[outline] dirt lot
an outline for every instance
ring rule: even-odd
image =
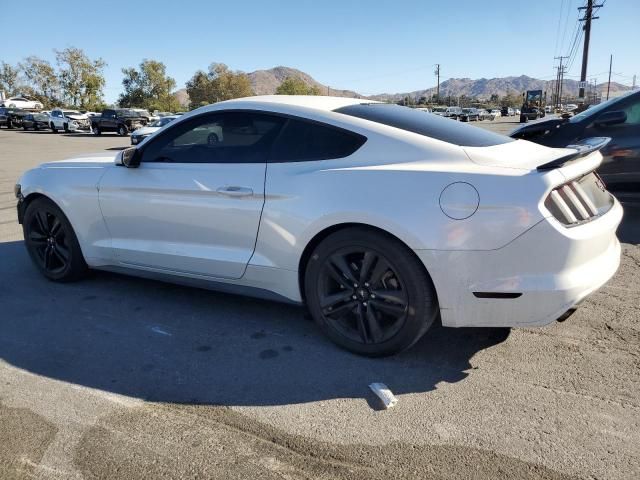
[[[21,172],[41,162],[80,153],[124,147],[129,139],[1,130],[0,135],[0,478],[66,479],[71,478],[288,478],[430,478],[577,478],[622,479],[639,478],[640,460],[640,206],[628,201],[621,237],[625,243],[622,264],[614,280],[587,300],[569,321],[537,329],[434,329],[411,351],[389,359],[369,360],[345,353],[326,341],[299,308],[98,272],[81,283],[62,285],[46,282],[29,263],[16,221],[13,185]],[[400,398],[396,408],[382,411],[366,385],[374,381],[385,382]],[[479,123],[483,127],[505,132],[517,126],[510,119]]]

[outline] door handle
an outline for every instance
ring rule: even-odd
[[[233,186],[225,186],[219,187],[216,191],[221,194],[232,197],[244,197],[253,195],[253,190],[247,187]]]

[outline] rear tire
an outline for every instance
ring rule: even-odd
[[[119,136],[125,136],[128,134],[128,130],[125,125],[120,125],[118,128],[117,132]]]
[[[63,123],[63,128],[65,133],[69,133],[69,128],[67,123],[65,123],[64,125]]]
[[[60,282],[67,282],[82,278],[88,271],[88,267],[85,261],[76,236],[70,223],[60,208],[47,198],[39,198],[32,201],[27,207],[23,221],[23,232],[27,250],[34,264],[43,275],[50,280]]]
[[[357,354],[374,357],[391,355],[407,349],[416,343],[432,325],[439,311],[436,294],[431,280],[420,261],[406,246],[396,239],[368,228],[356,227],[342,230],[330,235],[319,244],[312,253],[305,270],[305,299],[312,317],[328,337],[341,347]]]
[[[92,128],[93,133],[95,136],[99,136],[101,135],[101,131],[99,127],[96,125],[95,124]]]
[[[57,133],[58,132],[57,129],[53,123],[52,124],[51,122],[50,127],[53,132],[53,133]]]

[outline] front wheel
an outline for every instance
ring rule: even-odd
[[[53,132],[53,133],[57,133],[57,129],[53,123],[52,124],[51,122],[50,127]]]
[[[99,127],[96,125],[95,124],[92,128],[93,134],[97,136],[101,135],[101,131]]]
[[[330,235],[316,247],[309,260],[305,273],[305,296],[307,305],[313,318],[325,333],[338,345],[354,353],[369,356],[385,356],[394,354],[409,348],[419,340],[433,323],[439,310],[435,292],[431,279],[415,254],[397,240],[384,234],[365,228],[349,228]]]
[[[126,136],[128,133],[126,126],[122,125],[120,125],[117,131],[118,135],[122,136]]]
[[[76,236],[70,223],[62,211],[52,202],[44,197],[33,200],[27,207],[23,221],[23,233],[27,250],[33,262],[45,277],[51,280],[62,282],[75,280],[81,278],[88,270]]]

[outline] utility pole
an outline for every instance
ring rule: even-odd
[[[636,87],[636,76],[634,73],[633,78],[632,89],[635,89]]]
[[[436,69],[434,72],[434,73],[437,77],[437,83],[436,96],[438,102],[439,100],[439,95],[440,75],[440,64],[436,64]]]
[[[563,76],[565,72],[565,68],[563,64],[564,59],[570,58],[567,56],[560,56],[558,57],[554,57],[554,59],[559,59],[559,63],[557,77],[557,81],[555,91],[556,103],[556,107],[559,108],[561,104],[562,86],[563,80]]]
[[[606,99],[608,100],[609,99],[610,87],[611,80],[612,66],[612,53],[610,56],[610,63],[608,79],[607,90],[607,95]]]
[[[587,6],[578,8],[578,10],[586,10],[584,18],[579,20],[585,22],[583,29],[585,33],[584,36],[583,55],[581,73],[580,81],[579,98],[584,100],[585,88],[585,83],[587,75],[587,67],[589,47],[591,28],[591,21],[600,17],[593,17],[593,9],[604,6],[602,4],[596,5],[593,4],[593,0],[587,0]]]

